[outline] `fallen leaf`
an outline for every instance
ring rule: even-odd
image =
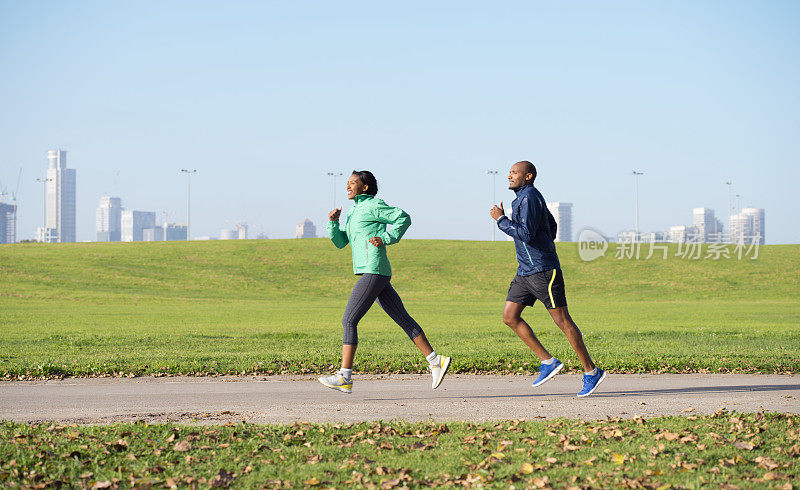
[[[734,447],[745,450],[753,450],[755,446],[751,443],[743,441],[737,441],[733,443]]]
[[[310,486],[315,486],[320,484],[320,481],[315,477],[313,477],[309,479],[304,481],[303,483]]]
[[[94,489],[103,489],[108,488],[112,486],[112,482],[107,480],[105,481],[99,481],[94,483],[91,488]]]
[[[393,488],[399,485],[401,481],[399,478],[397,478],[393,479],[387,480],[381,483],[380,488],[382,489],[386,489]]]
[[[625,456],[622,455],[618,453],[612,453],[611,461],[615,464],[618,465],[622,465],[625,461]]]
[[[191,445],[189,442],[185,441],[180,441],[174,445],[173,450],[179,452],[185,452],[190,450],[191,449]]]
[[[220,469],[217,475],[209,482],[211,487],[220,487],[227,486],[234,480],[234,476],[228,472],[224,469]]]
[[[779,466],[773,459],[768,457],[758,456],[754,461],[761,467],[770,470],[777,468]]]
[[[557,458],[553,457],[549,457],[545,459],[545,463],[546,462],[550,464],[554,464],[558,461]]]
[[[524,474],[531,474],[534,470],[533,466],[529,463],[528,464],[527,462],[523,464],[521,468],[521,472]]]
[[[543,488],[548,485],[549,480],[548,476],[545,476],[541,478],[535,477],[532,481],[533,485],[537,487],[538,488]]]

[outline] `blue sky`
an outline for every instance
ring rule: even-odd
[[[507,204],[514,198],[504,182],[509,165],[520,159],[534,160],[539,170],[538,186],[547,199],[574,202],[574,231],[588,225],[610,234],[634,227],[633,169],[640,170],[640,229],[653,231],[691,222],[692,207],[712,207],[727,225],[728,179],[744,205],[766,208],[767,243],[800,243],[797,190],[800,158],[800,2],[649,2],[197,2],[0,2],[0,184],[13,189],[21,166],[19,238],[31,238],[42,219],[42,189],[34,180],[44,174],[48,148],[67,149],[69,165],[78,169],[78,240],[94,239],[94,213],[99,197],[111,192],[129,209],[168,212],[170,221],[185,221],[185,167],[199,170],[192,182],[192,235],[219,236],[219,230],[246,219],[252,234],[263,231],[273,238],[292,237],[296,224],[308,216],[321,230],[333,200],[328,171],[372,170],[380,180],[381,198],[410,212],[413,222],[408,238],[489,239],[489,169],[499,170],[497,196]],[[336,197],[341,204],[345,190],[340,178]]]

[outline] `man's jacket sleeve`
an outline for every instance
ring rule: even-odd
[[[372,211],[376,220],[382,223],[391,225],[391,229],[384,232],[380,237],[385,245],[390,245],[399,241],[411,224],[411,218],[406,212],[399,208],[386,205],[383,201],[376,203]]]
[[[339,225],[339,221],[332,221],[328,220],[327,227],[328,234],[334,245],[339,249],[344,248],[349,242],[347,235],[340,229]]]
[[[535,199],[524,198],[519,207],[519,212],[516,221],[502,215],[497,221],[497,225],[499,229],[511,237],[522,241],[526,243],[531,243],[532,238],[535,234],[542,216],[543,210],[541,204]]]

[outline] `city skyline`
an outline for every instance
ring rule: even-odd
[[[191,236],[211,236],[246,221],[253,234],[288,239],[302,218],[323,223],[332,205],[331,184],[337,184],[336,203],[345,205],[343,180],[329,176],[367,168],[377,175],[382,200],[407,210],[414,220],[406,238],[489,239],[487,170],[497,171],[496,200],[508,204],[515,198],[504,183],[509,166],[519,160],[532,160],[539,168],[536,184],[547,201],[573,202],[573,231],[592,226],[609,234],[636,226],[633,169],[639,171],[639,230],[663,230],[675,223],[687,223],[685,208],[709,208],[727,225],[729,189],[740,208],[765,208],[771,218],[766,243],[800,243],[795,183],[800,177],[796,86],[800,80],[800,36],[795,27],[800,5],[788,1],[765,5],[733,1],[591,4],[517,3],[491,9],[472,1],[455,8],[413,2],[402,7],[366,3],[302,6],[234,2],[225,9],[180,0],[160,5],[80,4],[47,1],[0,6],[0,61],[6,69],[0,81],[0,186],[14,188],[21,166],[23,171],[18,197],[17,240],[33,237],[42,220],[43,155],[49,148],[65,149],[78,172],[76,241],[95,240],[95,208],[101,196],[121,196],[128,208],[168,213],[168,221],[186,221],[186,178],[179,169],[197,169],[192,177]],[[54,27],[64,28],[64,36],[51,36]]]
[[[732,242],[759,237],[759,244],[765,244],[765,209],[752,207],[742,208],[738,194],[737,203],[729,202],[728,228],[716,217],[713,209],[702,207],[693,209],[693,225],[671,225],[668,230],[650,231],[639,230],[640,236],[636,238],[636,232],[626,229],[619,230],[616,234],[618,241],[646,241],[651,240],[677,242],[696,240],[703,242]],[[157,212],[124,209],[120,196],[102,196],[95,211],[95,239],[82,241],[141,241],[186,240],[188,227],[184,224],[168,222],[166,210],[162,223],[157,225]],[[62,234],[56,224],[64,220],[74,229],[76,220],[74,216],[62,217],[62,195],[66,195],[67,209],[74,209],[77,196],[74,190],[76,170],[66,167],[66,150],[47,150],[47,178],[36,180],[45,185],[47,209],[45,221],[48,225],[46,236],[42,227],[37,228],[36,241],[61,241]],[[572,241],[576,239],[572,226],[572,215],[573,203],[550,201],[546,203],[558,226],[556,241]],[[2,209],[3,243],[14,243],[7,238],[16,236],[17,207],[4,204]],[[232,228],[220,229],[219,240],[248,239],[248,224],[241,220]],[[294,238],[316,237],[316,226],[306,217],[295,229]],[[193,240],[218,239],[212,235],[200,236],[187,237]],[[496,189],[491,187],[490,194],[495,197]],[[730,194],[732,182],[726,181]],[[266,233],[260,232],[257,237],[265,237]],[[492,233],[490,240],[495,240],[496,233]],[[637,177],[645,174],[634,172]],[[510,214],[510,204],[506,211]]]

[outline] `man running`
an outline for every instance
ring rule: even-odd
[[[496,220],[499,229],[514,239],[519,267],[509,289],[503,313],[503,320],[541,360],[539,375],[533,383],[534,387],[541,385],[557,374],[563,367],[563,363],[552,356],[539,341],[521,315],[526,306],[532,306],[538,298],[547,309],[556,324],[565,334],[584,367],[583,387],[576,396],[583,397],[590,395],[605,378],[606,373],[594,364],[586,348],[580,331],[570,316],[567,307],[563,278],[554,242],[557,223],[547,208],[543,195],[532,185],[537,175],[535,166],[530,161],[519,161],[512,166],[508,177],[509,187],[517,196],[512,203],[512,215],[510,219],[506,216],[501,202],[499,207],[495,204],[490,211],[491,217]]]

